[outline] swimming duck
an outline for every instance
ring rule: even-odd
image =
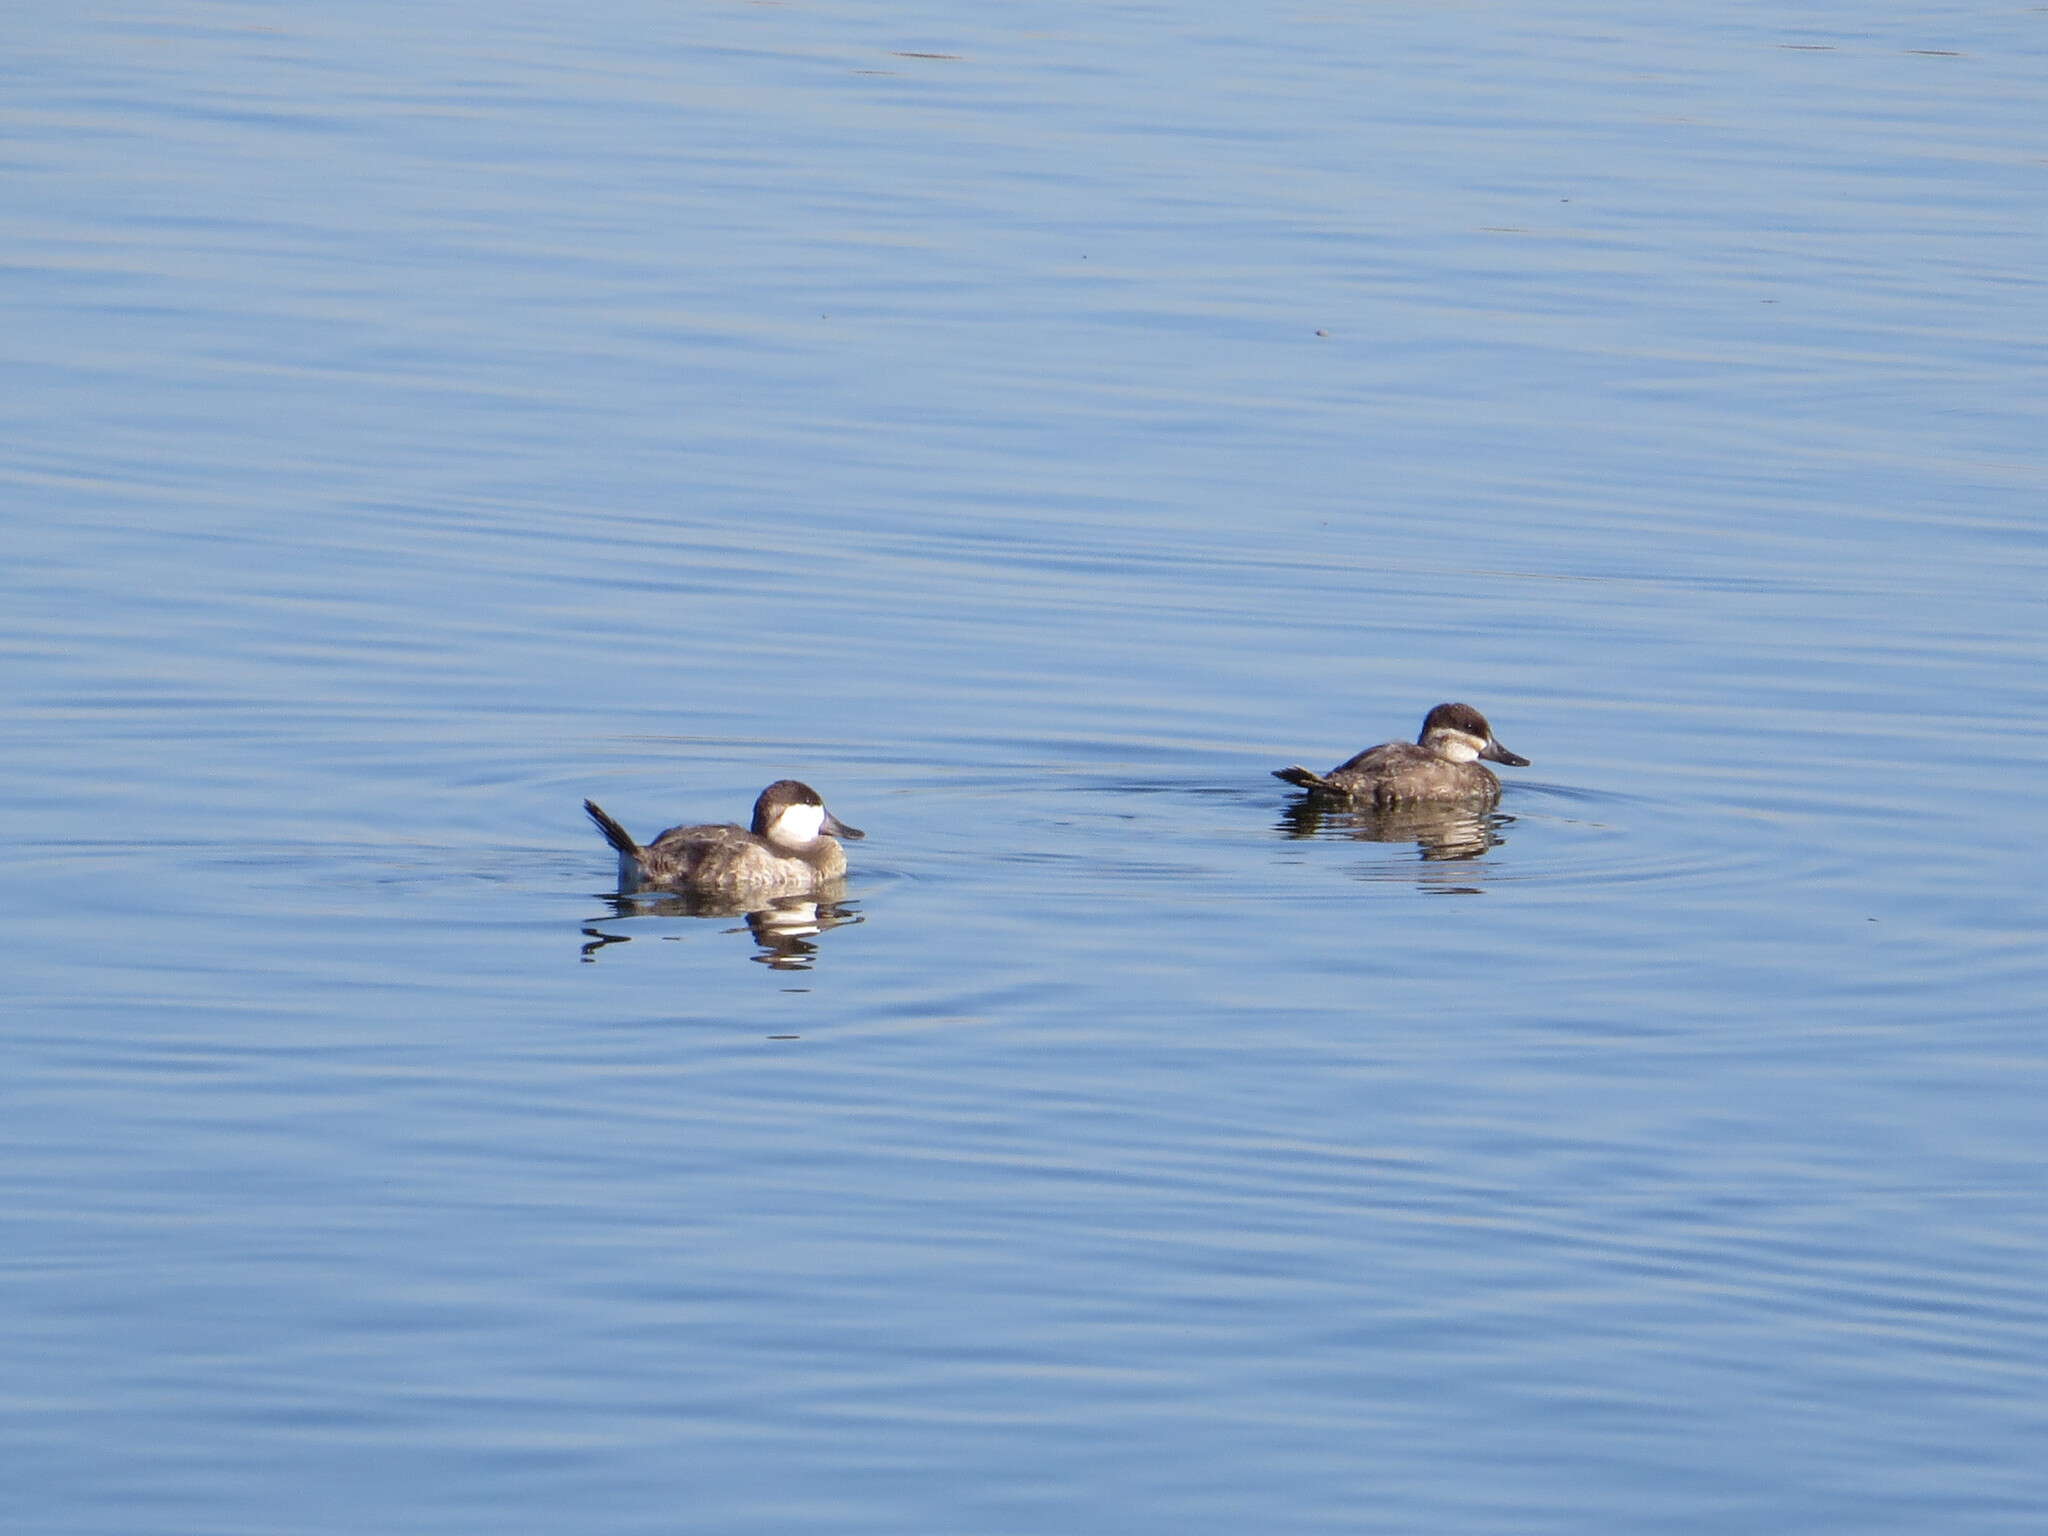
[[[847,860],[838,838],[858,840],[865,834],[835,819],[816,791],[799,781],[784,779],[770,785],[757,797],[750,830],[731,824],[681,826],[667,829],[646,845],[638,844],[620,824],[593,801],[585,799],[584,810],[618,854],[620,890],[631,893],[649,888],[686,891],[737,899],[766,898],[807,892],[844,874]]]
[[[1468,704],[1443,702],[1428,712],[1417,743],[1391,742],[1365,750],[1323,776],[1296,765],[1275,771],[1275,776],[1306,789],[1368,803],[1381,808],[1402,804],[1443,803],[1490,807],[1500,799],[1500,780],[1475,760],[1481,758],[1510,766],[1528,766],[1530,761],[1500,746],[1483,714]]]

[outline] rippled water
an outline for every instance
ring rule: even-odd
[[[636,7],[601,15],[349,3],[317,13],[177,4],[45,17],[12,61],[6,594],[9,847],[7,1513],[33,1531],[1071,1532],[2034,1531],[2044,1515],[2041,935],[2042,593],[2037,15],[1739,6],[1702,19],[1601,8]],[[637,829],[732,817],[789,774],[866,830],[843,893],[747,918],[619,897],[583,796]],[[1304,804],[1271,769],[1333,764],[1454,697],[1476,703],[1521,754],[1495,815],[1407,830]]]

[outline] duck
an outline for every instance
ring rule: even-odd
[[[1465,703],[1442,703],[1429,710],[1416,743],[1392,741],[1364,750],[1324,775],[1296,765],[1273,771],[1276,777],[1312,792],[1339,797],[1385,809],[1393,806],[1436,804],[1491,808],[1501,795],[1500,779],[1476,759],[1517,767],[1529,766],[1529,760],[1502,747],[1481,711]]]
[[[626,894],[646,890],[679,891],[734,901],[763,900],[811,892],[842,877],[848,865],[840,839],[861,840],[866,834],[834,817],[814,788],[791,778],[769,784],[756,799],[750,829],[727,823],[670,827],[643,846],[593,800],[585,799],[583,809],[618,855],[620,890]]]

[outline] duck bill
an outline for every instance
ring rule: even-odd
[[[820,829],[825,833],[847,840],[862,840],[865,836],[864,832],[840,821],[827,810]]]
[[[1479,753],[1480,757],[1506,766],[1517,767],[1529,766],[1531,761],[1510,751],[1495,740],[1489,739],[1485,748]]]

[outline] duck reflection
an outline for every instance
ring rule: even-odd
[[[604,947],[629,942],[634,935],[608,932],[596,923],[645,917],[742,918],[744,924],[720,930],[728,934],[749,933],[757,947],[749,959],[781,971],[811,970],[820,951],[814,940],[828,929],[865,921],[853,903],[816,894],[774,898],[752,908],[700,893],[664,892],[613,895],[602,898],[612,907],[611,917],[583,927],[582,960],[593,963]]]
[[[1308,794],[1284,809],[1278,830],[1296,840],[1330,835],[1377,843],[1414,843],[1424,861],[1444,862],[1475,860],[1505,840],[1503,831],[1515,818],[1478,807],[1436,803],[1411,803],[1379,808]]]

